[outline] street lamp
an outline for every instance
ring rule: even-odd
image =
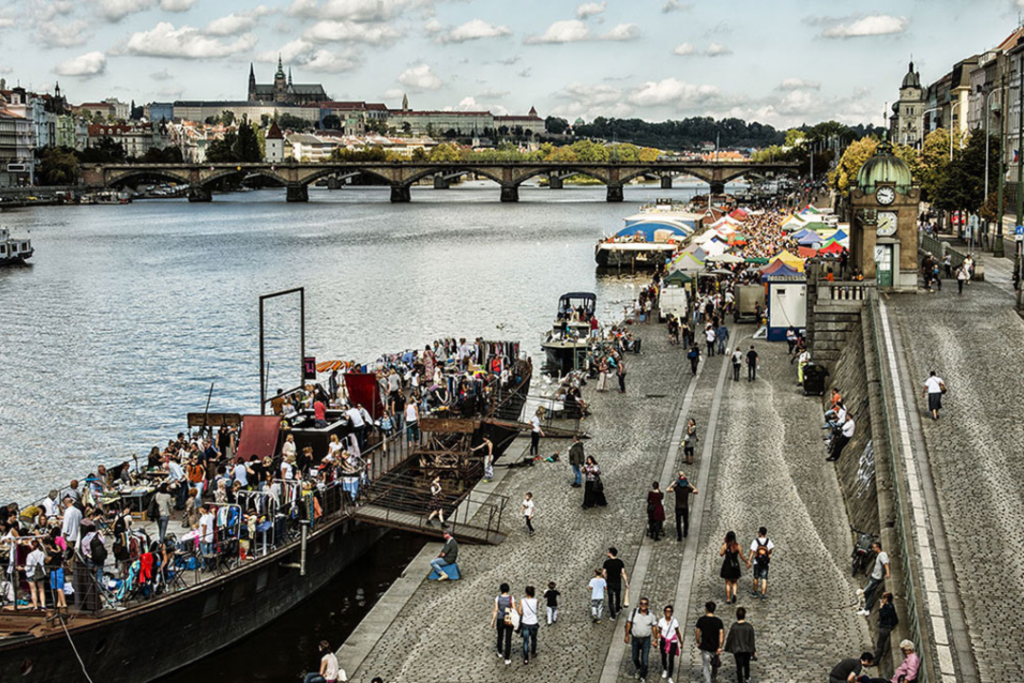
[[[951,162],[953,158],[953,132],[954,128],[953,123],[953,110],[960,105],[959,101],[955,102],[951,102],[951,111],[950,124],[949,137],[950,135],[949,158]]]
[[[989,161],[990,155],[989,150],[990,146],[989,129],[991,116],[990,99],[991,95],[997,92],[1002,92],[1006,86],[1002,86],[997,89],[991,90],[985,95],[985,134],[986,138],[985,157],[985,172],[984,195],[983,203],[987,202],[989,194]],[[989,231],[989,222],[986,218],[985,233],[987,235]],[[1001,216],[1000,216],[1000,235],[1002,231]],[[1000,108],[1000,116],[1002,116],[1002,111]],[[972,241],[973,239],[973,230],[972,232]]]

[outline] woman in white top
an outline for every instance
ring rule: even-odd
[[[31,540],[32,549],[26,559],[25,570],[30,589],[31,605],[33,609],[45,610],[45,583],[47,576],[45,565],[46,557],[38,540]]]
[[[663,672],[663,678],[668,678],[671,683],[675,664],[675,659],[678,655],[682,637],[679,631],[679,623],[674,617],[674,607],[669,605],[664,608],[664,617],[658,621],[658,628],[660,635],[659,643]]]
[[[529,664],[531,655],[536,657],[537,647],[538,615],[538,602],[535,596],[535,587],[526,585],[525,596],[519,601],[518,610],[522,620],[520,624],[523,642],[523,648],[524,664]]]
[[[286,440],[282,447],[282,455],[286,456],[295,456],[297,452],[295,443],[294,442],[294,436],[290,434],[286,437]]]
[[[341,443],[337,434],[331,434],[328,450],[328,456],[333,459],[337,458],[342,449]]]
[[[420,438],[418,423],[419,409],[414,400],[410,400],[405,407],[405,417],[407,432],[407,442],[410,446],[414,442],[418,442]]]

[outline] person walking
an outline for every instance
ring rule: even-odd
[[[572,444],[569,450],[569,463],[572,468],[574,477],[571,487],[580,488],[582,485],[582,470],[585,460],[584,447],[579,438],[579,434],[574,434]]]
[[[724,558],[720,573],[720,577],[725,580],[726,596],[726,604],[735,603],[737,598],[738,590],[738,581],[741,575],[741,569],[740,564],[741,560],[750,567],[752,562],[744,555],[742,547],[738,542],[734,531],[728,531],[720,550],[719,556]]]
[[[506,583],[501,583],[499,590],[499,595],[495,598],[491,621],[491,627],[497,629],[497,651],[499,659],[503,659],[506,666],[511,665],[511,638],[514,628],[513,618],[510,613],[516,611],[516,603],[514,597],[510,595],[510,586]]]
[[[732,626],[729,631],[724,650],[733,654],[736,663],[737,683],[745,683],[750,680],[750,662],[756,655],[755,633],[753,627],[746,620],[746,610],[743,606],[736,609],[736,621]]]
[[[668,605],[663,609],[664,616],[659,620],[657,625],[659,637],[659,649],[662,665],[662,679],[668,679],[668,683],[674,683],[673,676],[675,669],[675,659],[679,655],[682,638],[678,621],[674,617],[674,609],[673,605]]]
[[[537,634],[539,626],[538,613],[538,602],[535,596],[535,587],[530,585],[525,588],[525,595],[518,603],[518,611],[521,617],[520,624],[524,664],[529,665],[531,657],[537,656]]]
[[[531,428],[531,441],[528,455],[535,456],[539,455],[539,440],[544,434],[541,425],[540,411],[538,410],[530,420]]]
[[[751,597],[759,597],[763,600],[766,600],[770,559],[775,547],[773,542],[768,538],[766,526],[759,528],[757,537],[753,540],[750,546],[750,552],[753,563],[753,589],[751,593]]]
[[[527,492],[521,506],[521,513],[523,516],[529,535],[533,535],[535,532],[532,522],[535,506],[532,492]]]
[[[486,449],[484,456],[484,470],[483,483],[489,483],[493,480],[494,474],[493,464],[494,460],[493,453],[493,442],[484,435],[482,442],[476,446],[470,449],[471,453],[482,449]]]
[[[958,289],[958,295],[962,295],[964,286],[971,276],[965,262],[956,270],[956,277]]]
[[[879,612],[877,638],[875,654],[875,661],[879,663],[888,651],[890,646],[890,637],[891,633],[899,623],[898,616],[893,602],[894,598],[892,592],[883,592],[879,606]]]
[[[715,348],[716,334],[714,325],[709,322],[705,328],[705,335],[707,350],[707,355],[709,358],[714,356],[715,352]]]
[[[584,498],[582,508],[587,509],[596,506],[606,506],[607,502],[604,492],[604,485],[601,476],[601,469],[593,456],[587,456],[583,469],[585,481],[584,488]]]
[[[725,641],[724,623],[715,615],[716,605],[714,601],[708,601],[705,605],[705,615],[698,619],[695,626],[695,642],[701,655],[703,675],[705,683],[711,683],[713,678],[717,677],[717,672],[720,665],[720,657]]]
[[[751,345],[749,350],[746,355],[746,359],[748,372],[748,382],[752,382],[756,380],[756,375],[758,367],[758,363],[759,357],[753,345]]]
[[[594,570],[594,575],[588,585],[590,592],[590,602],[592,623],[600,623],[602,617],[605,594],[607,583],[603,577],[603,573],[602,569],[598,568]]]
[[[626,393],[625,379],[627,374],[626,366],[624,359],[620,358],[617,365],[617,374],[619,386],[619,393],[624,394]]]
[[[448,525],[445,521],[443,512],[442,491],[442,487],[440,481],[440,476],[438,475],[431,480],[430,487],[430,492],[429,513],[426,522],[426,526],[433,526],[433,519],[437,517],[443,529],[447,529]]]
[[[664,496],[657,481],[653,481],[647,497],[648,536],[655,541],[659,541],[662,533],[665,517],[663,502]]]
[[[547,623],[549,626],[557,622],[558,612],[558,600],[560,593],[556,588],[556,583],[552,581],[548,583],[548,587],[543,596],[546,602],[546,611]]]
[[[857,613],[864,617],[869,616],[874,604],[875,594],[878,588],[884,584],[884,582],[890,578],[890,563],[888,555],[883,551],[881,542],[876,540],[872,545],[872,549],[876,554],[875,562],[870,579],[863,592],[864,596],[864,608]]]
[[[606,359],[602,359],[598,366],[599,375],[598,382],[597,391],[604,393],[607,389],[607,383],[609,371],[609,367]]]
[[[683,440],[684,456],[687,465],[693,463],[695,444],[699,439],[697,433],[695,418],[689,418]]]
[[[614,547],[609,547],[606,554],[607,558],[603,564],[602,575],[606,582],[608,598],[609,612],[612,619],[616,619],[622,608],[623,585],[628,592],[629,584],[624,562],[618,556],[618,550]]]
[[[928,403],[928,409],[932,416],[933,420],[939,420],[939,410],[941,410],[941,396],[947,392],[946,386],[942,378],[938,377],[935,370],[931,370],[929,377],[925,380],[922,392],[922,397],[927,397]]]
[[[690,362],[692,376],[696,376],[700,360],[700,351],[696,343],[693,343],[690,347],[690,349],[687,354],[687,357]]]
[[[635,608],[626,624],[624,639],[626,644],[631,645],[631,658],[636,671],[635,678],[639,678],[642,683],[646,683],[649,661],[650,647],[653,640],[658,640],[658,619],[650,610],[648,598],[640,597],[638,608]]]
[[[691,494],[695,495],[699,492],[688,480],[686,475],[683,471],[679,471],[676,480],[666,490],[675,493],[675,525],[677,533],[677,541],[681,542],[683,538],[688,537],[689,515],[689,497]]]
[[[735,348],[732,358],[733,381],[738,382],[740,378],[740,371],[743,359],[743,353],[739,348]]]
[[[786,339],[788,347],[788,355],[792,355],[796,344],[797,338],[796,329],[791,325],[786,332]]]
[[[159,542],[163,542],[167,534],[167,530],[172,512],[172,497],[167,483],[162,483],[159,487],[157,493],[154,498],[158,517],[158,538]]]
[[[730,336],[730,332],[725,324],[724,318],[716,330],[717,352],[720,355],[724,355],[727,350],[727,342]]]

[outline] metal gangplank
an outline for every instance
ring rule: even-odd
[[[471,490],[461,493],[442,492],[441,500],[448,528],[444,530],[436,519],[428,525],[430,502],[429,486],[406,475],[385,478],[371,487],[364,502],[355,509],[353,516],[356,520],[379,526],[413,532],[434,538],[441,538],[444,531],[448,531],[459,543],[498,545],[506,538],[500,527],[507,503],[507,496],[480,493]]]

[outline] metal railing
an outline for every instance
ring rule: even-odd
[[[903,580],[902,595],[906,602],[907,630],[919,653],[923,653],[924,637],[922,626],[925,622],[923,606],[920,602],[916,577],[918,561],[911,553],[914,542],[912,527],[907,512],[909,501],[905,499],[903,472],[893,437],[895,429],[892,423],[896,414],[891,405],[886,382],[882,381],[879,393],[882,402],[881,421],[885,436],[887,461],[889,465],[895,518],[895,529],[898,541]],[[877,297],[871,294],[866,308],[871,321],[878,377],[885,378],[888,374],[882,360],[885,345],[881,337]],[[928,671],[932,665],[922,662],[917,679],[920,683],[928,683]]]

